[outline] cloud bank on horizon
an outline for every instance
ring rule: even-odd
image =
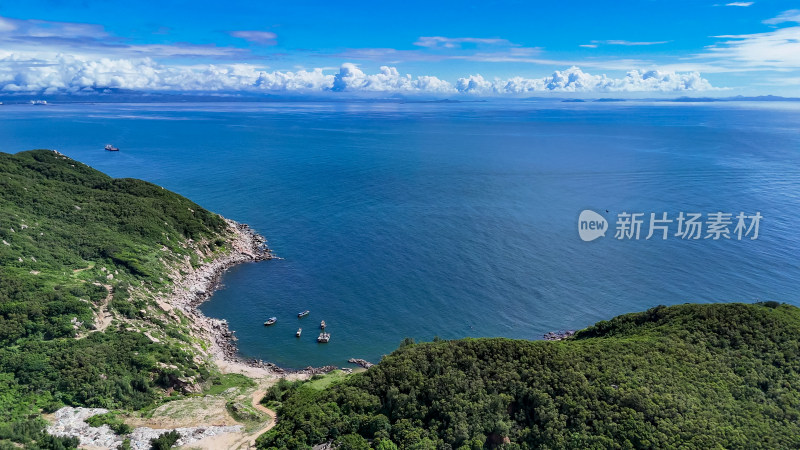
[[[644,71],[630,70],[624,78],[611,78],[605,75],[592,75],[574,66],[562,71],[557,70],[550,76],[539,78],[514,77],[506,79],[486,79],[480,75],[461,77],[452,83],[434,76],[402,74],[395,67],[381,66],[377,73],[368,74],[352,63],[343,63],[336,74],[326,74],[322,69],[289,71],[264,71],[251,64],[218,64],[183,66],[162,65],[149,58],[135,59],[105,59],[89,60],[63,55],[45,63],[0,51],[0,92],[8,94],[13,93],[73,94],[102,92],[108,90],[199,92],[251,92],[311,94],[329,92],[442,95],[463,93],[485,96],[517,95],[552,92],[571,93],[658,92],[704,91],[715,88],[697,72],[680,73],[654,70]]]

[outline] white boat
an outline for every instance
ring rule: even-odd
[[[322,332],[317,339],[317,342],[320,343],[328,343],[330,339],[331,336],[330,333],[328,333]]]
[[[302,328],[299,328],[296,333],[296,337],[300,337],[302,332]]]
[[[275,317],[270,317],[264,324],[265,326],[269,326],[274,324],[275,322],[276,324],[277,318]]]

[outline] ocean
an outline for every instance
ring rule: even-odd
[[[376,362],[408,336],[420,341],[484,336],[535,339],[552,330],[579,329],[620,314],[685,302],[750,302],[772,300],[800,305],[800,238],[797,227],[800,210],[800,103],[653,103],[561,103],[553,101],[488,102],[482,103],[233,103],[0,105],[0,151],[13,152],[37,148],[56,149],[115,177],[135,177],[161,185],[231,219],[249,224],[268,239],[270,247],[283,259],[237,266],[224,274],[222,287],[201,309],[209,316],[227,319],[238,337],[241,354],[293,368],[331,364],[345,366],[351,356]],[[718,213],[731,213],[730,238],[682,239],[672,221],[667,239],[647,238],[650,213],[676,220],[680,213]],[[607,220],[605,235],[586,243],[579,235],[578,215],[589,208]],[[641,238],[615,239],[620,213],[643,213]],[[737,214],[761,215],[757,240],[751,233],[738,240],[734,231]],[[327,321],[331,343],[316,344],[320,320]],[[107,142],[121,148],[118,154],[102,150]],[[279,319],[273,327],[262,326],[271,315]],[[297,312],[308,309],[309,317],[298,319]]]

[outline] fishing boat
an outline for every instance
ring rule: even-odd
[[[301,318],[307,316],[310,312],[309,310],[305,310],[305,311],[298,313],[298,318]]]
[[[328,343],[330,339],[330,333],[321,332],[317,340],[318,343]]]
[[[265,326],[269,326],[274,324],[275,322],[276,324],[277,318],[275,317],[270,317],[264,324]]]
[[[322,320],[320,326],[320,327],[323,331],[326,327],[326,324],[324,320]]]
[[[103,148],[107,151],[119,151],[119,149],[120,148],[114,147],[110,144],[108,144]]]
[[[296,333],[296,337],[300,337],[302,332],[302,328],[299,328]]]

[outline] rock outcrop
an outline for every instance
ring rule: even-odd
[[[146,450],[151,449],[150,440],[163,434],[174,430],[181,436],[176,445],[181,446],[191,444],[207,437],[228,433],[240,432],[244,428],[240,425],[230,426],[209,426],[168,429],[156,429],[145,427],[136,428],[128,435],[121,436],[114,433],[107,424],[93,428],[85,420],[95,415],[107,413],[108,409],[98,408],[83,408],[63,407],[54,414],[55,422],[46,428],[48,433],[55,436],[70,437],[77,437],[82,447],[115,449],[127,438],[130,439],[131,449]]]
[[[358,365],[362,367],[367,369],[375,365],[363,359],[352,358],[348,360],[349,363]]]

